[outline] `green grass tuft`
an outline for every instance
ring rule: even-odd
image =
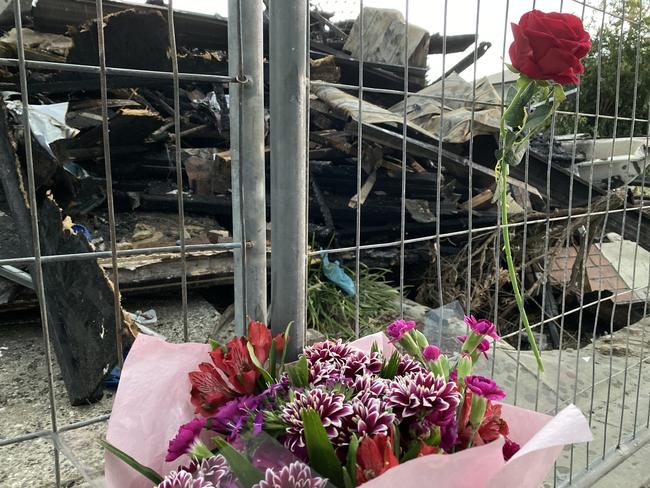
[[[354,338],[354,328],[356,311],[355,298],[348,296],[334,284],[322,275],[320,267],[311,269],[308,288],[308,326],[317,330],[329,338],[340,338],[346,340]],[[360,269],[360,309],[359,318],[360,332],[362,336],[382,330],[391,321],[395,318],[398,311],[399,290],[386,281],[387,270],[379,269],[370,269],[362,265]],[[346,272],[354,281],[355,272],[345,267]]]

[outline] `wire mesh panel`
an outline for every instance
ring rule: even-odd
[[[647,237],[646,168],[650,113],[644,55],[648,53],[648,7],[644,1],[545,1],[312,1],[291,10],[278,3],[240,0],[209,7],[229,16],[186,14],[174,8],[208,8],[183,2],[147,2],[143,14],[124,14],[124,4],[99,0],[39,0],[25,28],[25,3],[13,3],[14,29],[0,40],[3,92],[0,141],[4,198],[21,251],[0,256],[0,275],[35,291],[38,299],[44,363],[36,358],[26,371],[11,371],[24,338],[21,331],[0,344],[0,373],[9,378],[46,373],[37,391],[0,395],[0,407],[18,424],[0,437],[6,459],[8,487],[47,483],[62,487],[81,478],[98,484],[97,448],[87,446],[110,413],[110,400],[95,404],[94,392],[62,386],[91,367],[66,354],[99,344],[93,363],[102,377],[122,362],[134,327],[152,333],[123,309],[121,284],[143,272],[131,259],[148,259],[146,266],[161,263],[156,287],[173,284],[180,326],[174,341],[206,340],[195,332],[205,325],[193,317],[191,285],[201,284],[201,265],[225,270],[211,282],[235,284],[235,332],[243,332],[245,318],[266,320],[266,260],[265,83],[270,86],[270,185],[273,252],[271,326],[280,329],[293,320],[293,350],[324,336],[348,339],[376,331],[397,317],[415,319],[430,340],[450,352],[465,332],[464,313],[493,319],[503,340],[490,351],[483,370],[509,391],[508,402],[553,415],[572,402],[588,417],[595,441],[565,448],[545,484],[591,486],[644,446],[649,438],[650,398],[645,368],[650,284],[650,243]],[[517,79],[506,67],[512,23],[531,8],[572,13],[583,20],[593,39],[580,84],[567,88],[568,97],[507,177],[507,208],[502,208],[495,182],[500,120]],[[105,244],[91,243],[75,218],[84,186],[75,189],[76,206],[58,199],[81,181],[103,195]],[[144,243],[129,249],[120,242],[120,230],[135,208],[175,211],[173,240],[163,243],[143,225],[134,224]],[[525,302],[546,369],[542,374],[530,349],[502,253],[505,216]],[[198,212],[230,221],[225,243],[220,228],[209,242],[195,242],[191,231]],[[79,26],[61,56],[39,48],[38,30],[62,36],[47,41],[64,42],[70,24]],[[123,183],[128,171],[163,174],[164,190]],[[96,303],[98,321],[71,328],[88,303]],[[58,147],[57,140],[74,140],[90,139],[88,146]],[[141,41],[159,47],[141,59]],[[62,171],[75,177],[47,186]],[[290,32],[273,15],[300,26]],[[94,160],[92,176],[77,162]],[[145,42],[124,33],[148,33]],[[162,150],[153,158],[144,155],[154,147]],[[95,92],[93,103],[77,98]],[[263,46],[263,30],[269,32],[269,46]],[[143,122],[146,134],[135,142]],[[79,329],[86,341],[74,342]],[[267,75],[261,60],[268,54]],[[68,408],[70,399],[84,406]]]
[[[146,279],[158,290],[171,289],[175,327],[167,329],[166,338],[173,341],[205,340],[216,333],[212,325],[189,320],[188,276],[194,285],[234,280],[239,302],[234,328],[243,330],[244,317],[256,317],[259,298],[266,307],[265,229],[246,229],[256,216],[239,206],[247,197],[264,220],[263,109],[261,70],[261,7],[255,2],[238,2],[228,21],[222,17],[177,12],[172,1],[137,7],[116,2],[40,1],[38,8],[15,1],[2,15],[16,20],[13,27],[6,18],[5,49],[0,60],[6,82],[2,98],[2,141],[3,225],[10,242],[2,241],[2,277],[35,291],[40,307],[40,318],[15,319],[19,332],[3,334],[3,421],[0,444],[7,467],[2,484],[8,486],[68,486],[84,480],[94,486],[101,485],[102,451],[97,441],[110,414],[112,393],[100,393],[110,379],[114,384],[135,333],[161,335],[145,325],[157,322],[155,310],[129,314],[121,304],[122,282],[128,286],[144,266],[162,262],[162,281],[148,273]],[[206,162],[198,156],[224,151],[222,173],[203,180],[193,176],[191,168]],[[233,224],[219,228],[218,220],[188,218],[186,204],[196,211],[197,205],[222,206]],[[158,181],[154,177],[144,192],[123,170],[127,165],[137,172],[148,166],[149,175],[164,174]],[[135,213],[149,205],[176,213],[157,215],[167,235],[151,230],[152,216]],[[25,348],[33,338],[28,326],[36,321],[42,329],[43,345]],[[229,45],[227,35],[229,21],[233,32],[236,26],[259,25],[233,37]],[[245,267],[247,250],[254,247],[258,238],[253,260]],[[261,196],[251,190],[251,173],[254,186],[261,177]],[[80,26],[74,34],[63,36],[69,24]],[[197,221],[207,233],[197,241]],[[229,192],[215,190],[216,176]],[[227,68],[226,51],[237,61]],[[133,233],[127,247],[123,228]],[[261,149],[259,158],[250,157],[257,145]],[[247,167],[239,164],[242,152],[247,158]],[[95,208],[94,219],[83,218]],[[44,369],[47,382],[39,382]],[[228,116],[237,123],[229,128]],[[208,192],[196,186],[208,184]]]
[[[645,147],[648,131],[647,98],[643,93],[643,54],[647,48],[647,6],[640,2],[461,2],[422,2],[407,0],[398,4],[378,2],[311,2],[319,14],[311,16],[312,57],[333,56],[340,67],[340,76],[328,80],[312,67],[311,143],[314,148],[332,147],[347,153],[326,163],[309,157],[312,219],[310,257],[327,262],[310,268],[308,323],[315,328],[325,312],[311,303],[325,300],[319,276],[335,258],[344,263],[355,284],[354,304],[345,333],[356,336],[378,329],[386,322],[369,318],[367,308],[375,306],[377,315],[416,318],[431,341],[453,344],[453,335],[463,335],[462,312],[492,318],[499,326],[503,341],[493,349],[487,371],[509,390],[508,402],[551,414],[574,402],[588,417],[595,439],[590,445],[566,448],[546,484],[589,486],[646,443],[647,383],[644,377],[647,301],[647,245],[644,241],[646,152],[638,153],[644,162],[631,173],[620,175],[633,165],[635,144]],[[516,77],[507,69],[510,26],[528,9],[573,13],[585,23],[593,39],[581,83],[567,90],[569,96],[540,135],[535,136],[520,165],[510,172],[508,214],[518,273],[546,369],[542,374],[535,364],[515,304],[501,249],[501,205],[493,196],[499,119]],[[400,292],[392,305],[381,310],[363,290],[368,283],[362,269],[377,264],[379,254],[391,257],[389,279]],[[329,187],[328,174],[348,165],[355,168],[344,173],[357,182],[344,190],[353,195],[346,210],[337,207],[337,189]],[[424,60],[416,55],[422,29],[430,34]],[[428,192],[418,195],[418,180],[428,176]],[[333,231],[319,240],[316,221]],[[382,173],[395,182],[389,189],[382,180]],[[415,258],[422,247],[430,254],[425,258]],[[336,327],[323,327],[325,334],[336,334]],[[385,72],[390,70],[398,75],[392,80]],[[331,27],[318,15],[336,23]],[[423,71],[427,80],[416,80]]]

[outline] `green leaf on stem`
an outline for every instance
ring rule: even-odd
[[[394,351],[387,363],[384,363],[380,372],[380,377],[387,379],[393,379],[397,373],[399,365],[400,359],[400,355],[398,351]]]
[[[337,457],[332,444],[323,425],[319,414],[313,409],[305,409],[302,413],[305,440],[311,467],[318,473],[323,476],[328,478],[332,483],[338,487],[344,486],[343,476],[341,463]]]
[[[219,452],[226,460],[231,470],[236,477],[238,481],[243,488],[251,488],[262,480],[263,476],[262,472],[251,463],[246,457],[236,450],[226,441],[220,437],[213,437],[213,441],[219,450]]]
[[[307,359],[303,354],[296,363],[288,367],[287,370],[290,382],[295,387],[304,387],[308,386],[309,380],[309,373]]]
[[[256,355],[255,356],[254,348],[251,342],[247,342],[247,346],[249,353],[249,355],[253,363],[261,374],[263,378],[268,384],[272,384],[274,381],[269,373],[260,362]]]
[[[281,359],[279,367],[280,371],[284,368],[285,363],[286,359],[286,354],[288,347],[287,348],[289,341],[289,334],[292,324],[292,322],[287,325],[287,326],[284,333],[284,345],[283,347]]]
[[[141,464],[132,457],[106,441],[100,438],[99,442],[105,449],[129,466],[144,476],[156,485],[160,484],[163,480],[163,477],[152,469]]]
[[[358,437],[353,434],[349,444],[347,458],[347,462],[346,471],[349,475],[352,481],[352,486],[356,485],[355,484],[356,478],[356,462],[357,454],[359,443]]]

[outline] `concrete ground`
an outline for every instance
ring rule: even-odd
[[[21,323],[16,325],[0,324],[0,430],[0,440],[32,432],[50,429],[49,399],[40,323]],[[54,466],[51,442],[46,439],[35,439],[23,443],[0,447],[0,485],[4,488],[42,488],[54,486]],[[83,471],[90,479],[103,472],[103,450],[96,441],[105,434],[106,422],[100,422],[95,424],[61,434],[63,456],[61,456],[61,480],[64,487],[86,487],[91,485],[84,481]],[[181,342],[183,326],[180,298],[175,296],[131,299],[125,302],[125,308],[130,311],[154,309],[158,317],[158,325],[150,327],[172,342]],[[103,399],[96,404],[79,407],[70,406],[58,368],[54,360],[54,380],[57,420],[59,427],[90,418],[110,414],[114,392],[106,389]],[[214,307],[199,295],[190,293],[188,300],[188,321],[190,325],[190,340],[204,342],[221,315]]]

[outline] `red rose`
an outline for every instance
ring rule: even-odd
[[[590,35],[585,31],[581,19],[574,15],[563,13],[546,13],[536,10],[532,10],[522,16],[518,24],[511,23],[515,41],[510,46],[509,53],[512,65],[518,70],[530,78],[538,80],[552,80],[562,85],[579,83],[577,75],[585,72],[581,61],[591,49]]]

